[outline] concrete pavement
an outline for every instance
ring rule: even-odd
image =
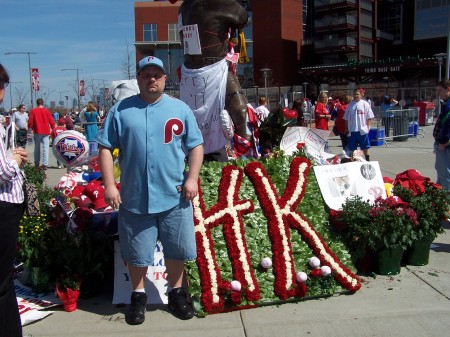
[[[194,318],[188,321],[180,321],[167,312],[164,306],[148,306],[145,323],[139,326],[128,326],[124,320],[125,307],[112,305],[112,287],[108,286],[99,296],[79,302],[79,310],[68,314],[59,307],[51,309],[57,312],[42,320],[24,327],[24,336],[31,333],[34,337],[53,336],[81,336],[85,337],[102,336],[149,336],[162,337],[193,336],[240,337],[297,336],[320,337],[331,336],[335,337],[370,336],[385,337],[448,336],[450,329],[450,225],[446,223],[446,232],[436,239],[430,255],[430,262],[427,266],[417,267],[402,267],[400,275],[392,276],[362,277],[363,287],[353,295],[336,295],[332,297],[264,307],[221,314],[210,315],[205,318]],[[383,175],[391,177],[407,169],[414,168],[435,181],[434,160],[432,149],[432,126],[426,126],[424,137],[411,138],[406,142],[398,142],[388,141],[387,146],[371,147],[370,160],[379,161]],[[48,186],[54,186],[64,172],[63,169],[48,168]],[[340,153],[339,141],[333,138],[330,142],[330,152]],[[48,165],[55,168],[56,162],[53,157]]]

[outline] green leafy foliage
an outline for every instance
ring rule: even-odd
[[[400,185],[394,186],[393,193],[404,201],[409,203],[416,213],[420,225],[415,227],[417,238],[420,239],[426,236],[436,236],[444,232],[442,225],[442,221],[448,217],[450,197],[450,192],[442,188],[437,188],[430,184],[426,183],[424,193],[416,195],[414,195],[412,191]]]
[[[373,205],[364,200],[359,196],[347,199],[338,215],[338,221],[346,225],[341,233],[349,247],[354,250],[363,250],[367,247],[374,251],[384,248],[389,248],[395,245],[399,245],[406,249],[417,237],[415,229],[418,225],[417,216],[413,209],[408,204],[402,203],[396,203],[394,199],[377,199]]]
[[[253,186],[245,174],[239,192],[239,199],[250,199],[254,205],[254,211],[243,216],[245,236],[253,270],[261,292],[261,300],[257,303],[248,303],[244,297],[240,305],[260,305],[277,303],[281,300],[274,294],[274,276],[272,269],[264,270],[260,265],[261,258],[272,257],[272,248],[268,233],[267,220],[262,211]],[[320,190],[312,168],[311,168],[308,175],[308,181],[305,194],[297,210],[305,216],[345,266],[353,268],[348,250],[343,243],[338,240],[330,230],[328,222],[328,215],[324,208],[324,204]],[[226,165],[232,164],[243,169],[250,161],[237,160],[229,163],[209,162],[204,164],[200,176],[204,202],[207,209],[217,203],[218,188],[222,174],[222,168]],[[283,193],[289,176],[292,157],[275,152],[268,158],[263,158],[261,162],[273,183],[280,197]],[[215,251],[222,279],[228,281],[233,281],[233,273],[221,225],[212,230]],[[296,230],[290,230],[291,241],[296,271],[309,272],[308,259],[314,255]],[[309,277],[307,283],[308,290],[307,297],[331,295],[342,290],[339,284],[331,277],[313,278]],[[186,265],[190,284],[190,289],[198,316],[206,315],[200,303],[201,289],[201,284],[199,272],[195,262],[191,262]]]
[[[34,183],[37,186],[43,186],[46,178],[45,171],[40,167],[27,163],[24,167],[25,176],[30,183]]]
[[[259,128],[260,136],[259,142],[264,153],[264,149],[268,149],[272,150],[274,146],[275,148],[281,142],[283,135],[288,127],[296,125],[297,121],[296,119],[285,119],[281,106],[270,113],[265,121],[262,122]]]
[[[69,229],[65,218],[58,217],[53,206],[50,204],[50,200],[58,197],[70,203],[70,200],[65,198],[62,193],[45,185],[45,171],[38,167],[26,164],[25,171],[28,181],[37,186],[41,215],[37,216],[23,216],[20,223],[18,241],[19,245],[18,256],[29,269],[37,268],[46,274],[49,283],[54,284],[63,273],[69,279],[74,277],[95,279],[97,283],[105,278],[105,274],[111,266],[113,254],[113,242],[114,238],[101,231],[94,229],[89,221],[83,228]]]
[[[20,222],[18,239],[19,247],[19,256],[26,265],[30,267],[46,267],[50,264],[48,259],[50,242],[49,238],[50,230],[48,223],[51,217],[49,200],[61,194],[60,193],[47,187],[44,183],[46,178],[45,171],[41,168],[34,165],[26,164],[24,170],[27,180],[36,185],[41,214],[38,216],[28,216],[24,214]]]
[[[65,275],[60,276],[57,281],[59,289],[63,291],[66,291],[67,289],[76,290],[80,290],[80,284],[81,282],[78,276],[69,274],[65,274]]]

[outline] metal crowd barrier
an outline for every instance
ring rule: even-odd
[[[369,136],[372,145],[387,145],[386,140],[399,141],[406,141],[410,138],[415,138],[419,141],[418,135],[424,136],[424,131],[419,127],[418,116],[418,109],[392,109],[383,115],[379,107],[372,107],[376,119],[371,120],[371,128]]]

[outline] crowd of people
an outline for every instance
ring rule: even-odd
[[[191,201],[198,195],[197,181],[204,157],[203,148],[203,138],[192,110],[184,102],[164,94],[166,75],[163,62],[155,57],[147,57],[138,62],[137,77],[140,93],[118,103],[112,107],[104,121],[102,128],[98,130],[100,119],[94,104],[90,102],[81,116],[89,123],[85,129],[86,137],[100,144],[99,160],[101,175],[105,190],[105,203],[119,211],[119,232],[122,256],[128,263],[132,285],[131,304],[125,316],[127,324],[140,324],[144,321],[147,300],[144,283],[147,266],[152,264],[154,246],[157,239],[163,241],[169,280],[169,309],[177,318],[186,319],[193,317],[194,311],[188,291],[183,261],[196,258]],[[13,141],[4,126],[0,123],[0,158],[1,162],[0,183],[0,209],[11,216],[7,222],[1,222],[3,235],[0,244],[1,261],[0,266],[0,316],[9,318],[0,320],[0,331],[8,331],[7,335],[19,335],[20,325],[10,273],[20,219],[23,213],[23,165],[27,162],[26,139],[29,135],[28,130],[32,130],[35,144],[34,163],[40,165],[41,144],[43,148],[42,167],[47,168],[49,138],[77,124],[69,114],[55,116],[45,107],[42,99],[37,99],[37,107],[26,114],[24,105],[20,105],[13,117],[17,140]],[[297,125],[305,126],[305,113],[314,113],[315,127],[328,131],[334,120],[333,132],[340,136],[344,150],[355,151],[359,146],[369,161],[369,121],[374,118],[370,103],[364,97],[364,89],[358,88],[353,91],[353,97],[347,95],[340,99],[330,99],[325,92],[320,94],[315,105],[305,99],[294,101],[293,110],[297,111]],[[444,80],[438,84],[438,93],[445,102],[434,129],[436,161],[439,182],[445,189],[450,189],[449,153],[450,125],[450,81]],[[120,193],[115,184],[113,168],[113,152],[114,148],[120,148],[121,186]],[[260,97],[258,107],[254,109],[258,126],[269,117],[266,97]],[[0,100],[4,95],[4,88],[9,84],[9,76],[0,64]],[[395,100],[386,98],[383,116],[388,117],[389,109],[396,104]],[[164,152],[165,160],[152,160]],[[190,170],[185,171],[186,157]],[[147,156],[141,156],[141,151],[146,151]],[[184,239],[173,241],[174,237]],[[164,199],[160,195],[164,191]]]
[[[162,242],[168,279],[168,310],[179,319],[191,319],[195,313],[189,293],[184,263],[197,257],[192,202],[198,195],[198,178],[206,154],[210,160],[228,159],[224,145],[228,139],[221,129],[222,111],[227,110],[235,128],[235,146],[254,147],[258,127],[270,116],[266,105],[269,97],[260,97],[257,108],[251,110],[238,82],[233,61],[233,32],[242,29],[248,21],[247,11],[235,0],[204,1],[200,7],[197,1],[185,0],[180,8],[179,24],[197,38],[184,39],[185,55],[181,83],[196,83],[185,79],[209,78],[208,84],[212,87],[197,86],[198,92],[186,86],[180,92],[180,99],[173,98],[164,93],[167,78],[164,63],[154,55],[145,57],[137,63],[136,77],[140,92],[116,103],[109,111],[99,131],[100,115],[92,101],[79,113],[52,114],[45,106],[42,99],[37,99],[37,105],[27,116],[25,106],[19,106],[13,117],[17,132],[16,141],[0,122],[0,210],[4,218],[0,225],[0,336],[22,336],[21,327],[11,270],[15,253],[20,220],[24,212],[23,166],[28,160],[25,140],[33,133],[34,145],[34,163],[47,170],[50,135],[73,129],[82,122],[87,140],[99,143],[98,159],[104,191],[104,200],[108,206],[118,210],[118,228],[121,256],[127,263],[131,282],[130,301],[124,320],[131,325],[142,324],[145,320],[147,297],[145,287],[147,268],[153,264],[153,253],[158,239]],[[369,161],[369,124],[374,115],[368,97],[364,98],[364,89],[354,89],[353,95],[334,100],[325,93],[320,94],[315,104],[306,99],[295,101],[292,107],[296,112],[297,126],[308,126],[306,114],[312,114],[316,128],[328,131],[334,119],[334,133],[341,138],[343,149],[351,152],[360,147]],[[439,96],[446,101],[434,130],[438,182],[445,188],[450,189],[450,83],[447,79],[438,84]],[[9,82],[9,75],[0,63],[0,103]],[[119,148],[120,192],[115,182],[113,152]],[[387,119],[394,100],[386,100],[385,115]],[[213,97],[207,104],[198,104]],[[212,76],[203,74],[207,69]]]
[[[102,122],[102,119],[95,104],[91,101],[79,112],[75,110],[67,110],[50,112],[42,98],[38,98],[36,102],[36,107],[26,112],[26,104],[21,104],[7,113],[2,115],[2,124],[8,126],[9,124],[14,125],[16,131],[14,140],[17,146],[25,148],[28,143],[34,143],[34,165],[42,167],[43,170],[47,170],[49,164],[48,160],[49,156],[49,149],[53,140],[61,131],[62,126],[66,130],[74,130],[84,133],[88,142],[94,142],[99,128]],[[63,168],[63,164],[57,161],[56,168]]]

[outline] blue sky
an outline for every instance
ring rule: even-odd
[[[24,92],[29,92],[24,104],[30,105],[29,87],[28,56],[24,54],[5,55],[5,52],[34,52],[38,54],[30,55],[31,67],[39,69],[41,91],[50,92],[45,102],[59,101],[61,91],[68,91],[61,94],[64,101],[64,95],[70,95],[70,102],[76,94],[73,88],[76,78],[76,71],[60,71],[64,68],[79,68],[79,78],[88,81],[92,79],[100,79],[108,81],[123,79],[122,63],[127,54],[127,45],[132,53],[134,62],[134,0],[1,0],[2,31],[0,37],[0,61],[8,71],[12,82],[24,82],[12,84],[13,107],[17,104],[15,96],[15,88],[24,88]],[[3,103],[4,108],[10,110],[10,89],[8,86]]]

